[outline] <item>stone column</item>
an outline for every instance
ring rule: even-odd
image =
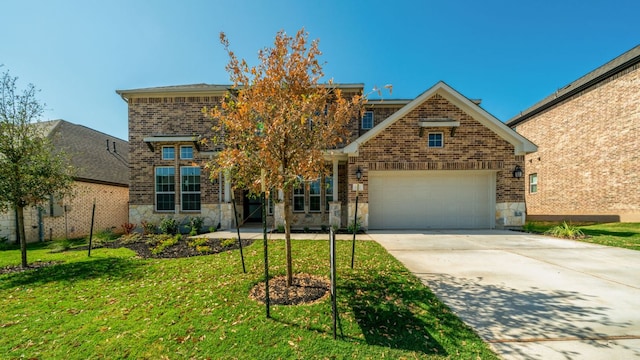
[[[276,228],[281,225],[284,226],[285,222],[284,205],[285,204],[281,201],[274,204],[274,215],[273,213],[274,221],[274,225]]]
[[[338,189],[339,180],[338,177],[339,168],[338,167],[338,159],[333,158],[333,163],[333,201],[335,202],[339,201],[338,194],[339,194]]]
[[[360,223],[360,227],[364,230],[368,229],[368,216],[369,214],[368,203],[358,202],[358,210],[357,217]],[[355,202],[350,202],[348,205],[348,221],[347,219],[348,224],[352,224],[354,220],[355,210]]]
[[[341,203],[338,201],[333,201],[329,203],[329,222],[330,226],[335,228],[339,228],[342,226],[341,221]]]

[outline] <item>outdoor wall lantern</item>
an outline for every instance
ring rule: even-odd
[[[514,178],[522,178],[523,176],[523,171],[519,165],[516,165],[515,168],[512,173]]]
[[[355,174],[358,181],[360,180],[362,176],[362,172],[360,167],[358,167]]]

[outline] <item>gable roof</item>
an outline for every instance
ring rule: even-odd
[[[640,63],[640,45],[639,45],[617,57],[596,69],[558,90],[506,122],[508,126],[512,127],[557,104],[578,93],[596,85],[612,76]]]
[[[74,124],[64,120],[54,120],[38,123],[44,127],[45,134],[51,141],[56,150],[64,151],[69,156],[71,164],[76,170],[75,179],[81,181],[110,184],[120,186],[129,186],[129,164],[128,157],[129,151],[128,142],[81,125]],[[109,150],[107,150],[107,139],[109,143]]]
[[[532,143],[521,135],[517,133],[478,105],[474,101],[467,98],[442,81],[440,81],[390,116],[382,122],[352,142],[343,149],[343,153],[353,154],[357,153],[359,146],[379,134],[391,125],[412,111],[428,99],[437,94],[446,99],[502,138],[512,144],[516,155],[520,155],[537,151],[537,147]]]

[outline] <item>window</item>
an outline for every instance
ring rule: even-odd
[[[319,212],[321,209],[321,184],[320,179],[310,182],[309,201],[309,211],[315,212]]]
[[[193,159],[193,146],[181,146],[180,149],[180,159]]]
[[[374,115],[373,111],[365,111],[362,118],[361,128],[364,129],[369,129],[373,128],[374,122]]]
[[[293,189],[293,211],[304,211],[304,207],[305,199],[304,183],[303,183],[298,187]]]
[[[325,177],[325,207],[328,212],[330,204],[329,203],[333,201],[333,178],[332,174],[329,174],[329,176]]]
[[[173,147],[166,146],[162,147],[162,159],[165,160],[174,160],[175,158],[175,148]]]
[[[529,192],[532,193],[536,193],[537,191],[537,185],[538,178],[537,173],[536,173],[529,175]]]
[[[428,147],[432,148],[439,148],[443,147],[443,133],[429,133],[428,136]]]
[[[157,211],[175,211],[175,171],[173,167],[157,167],[155,170],[156,208]]]
[[[200,167],[187,166],[189,167],[181,167],[181,205],[183,211],[200,211],[201,207],[200,178]]]

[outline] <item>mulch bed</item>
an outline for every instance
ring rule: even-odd
[[[0,274],[16,273],[28,270],[32,270],[46,267],[62,263],[62,261],[51,261],[45,262],[38,261],[27,264],[29,265],[25,269],[19,265],[13,266],[8,266],[0,269]]]
[[[124,247],[133,250],[141,258],[179,258],[206,255],[218,253],[230,250],[238,249],[239,245],[237,240],[231,244],[223,243],[224,239],[207,239],[204,245],[210,248],[206,251],[199,251],[196,247],[189,245],[188,240],[184,238],[173,245],[164,249],[161,253],[157,254],[152,253],[153,246],[149,245],[143,237],[142,239],[134,242],[124,241],[120,239],[105,244],[104,247],[111,248],[119,248]],[[253,243],[253,239],[243,239],[242,242],[243,247],[248,246]]]
[[[286,287],[286,276],[281,276],[269,279],[269,292],[270,304],[277,305],[287,305],[310,304],[320,301],[326,297],[329,293],[330,285],[330,281],[324,277],[308,274],[294,274],[291,287]],[[255,285],[251,290],[249,296],[252,299],[264,303],[265,301],[265,283],[262,282]]]

